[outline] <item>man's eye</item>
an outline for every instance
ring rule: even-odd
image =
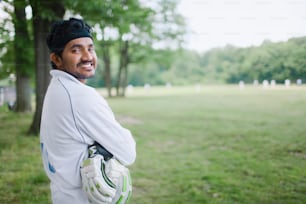
[[[72,49],[73,54],[74,53],[76,53],[80,52],[80,49]]]

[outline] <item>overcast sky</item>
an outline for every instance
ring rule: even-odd
[[[292,37],[306,36],[306,0],[181,0],[179,6],[179,10],[186,19],[189,31],[186,47],[192,49],[199,51],[205,51],[214,47],[222,47],[227,44],[231,44],[236,46],[243,47],[254,45],[260,45],[264,39],[268,39],[274,42],[281,41],[285,41]]]

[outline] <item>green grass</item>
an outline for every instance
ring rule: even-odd
[[[130,203],[137,204],[180,204],[186,203],[211,204],[229,204],[233,203],[250,204],[306,204],[306,88],[302,87],[266,89],[247,87],[243,90],[233,86],[203,86],[200,92],[196,92],[193,87],[187,87],[167,89],[158,88],[146,93],[141,89],[135,89],[126,99],[107,99],[119,120],[132,131],[137,142],[137,159],[135,164],[130,167],[133,179],[133,195]],[[42,169],[38,138],[24,135],[31,121],[31,114],[16,115],[0,108],[0,160],[1,164],[0,195],[0,203],[50,203],[49,183]]]

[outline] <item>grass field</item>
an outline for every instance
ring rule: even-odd
[[[126,99],[107,99],[120,122],[132,131],[137,142],[137,161],[131,168],[134,190],[132,199],[130,203],[137,204],[244,204],[306,204],[306,87],[287,88],[279,87],[267,89],[248,87],[242,90],[235,86],[204,86],[200,89],[192,87],[174,88],[152,88],[149,92],[142,89],[134,89]],[[44,204],[51,203],[48,180],[43,172],[40,154],[38,137],[28,136],[24,134],[31,122],[32,114],[14,114],[7,111],[3,106],[0,110],[0,203]]]

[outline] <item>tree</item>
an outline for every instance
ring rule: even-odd
[[[1,21],[1,33],[2,33],[0,41],[1,47],[1,54],[3,57],[1,60],[0,76],[6,76],[15,72],[16,74],[16,93],[17,99],[15,103],[14,110],[18,112],[24,112],[32,110],[31,103],[31,76],[33,67],[33,63],[32,58],[33,54],[31,40],[25,13],[26,4],[25,0],[21,0],[19,1],[4,1],[1,3],[4,13],[1,14],[7,17]]]
[[[185,32],[185,23],[183,18],[177,11],[178,2],[174,0],[160,0],[156,2],[143,2],[142,6],[137,0],[133,1],[130,1],[122,7],[126,9],[121,12],[120,19],[118,27],[119,31],[119,51],[120,55],[118,75],[116,87],[116,93],[120,96],[125,96],[125,91],[128,81],[128,64],[137,62],[139,58],[139,52],[141,52],[140,48],[145,45],[149,45],[156,49],[161,48],[168,48],[177,49],[182,41],[182,37]],[[150,6],[145,4],[151,4]]]
[[[36,89],[36,107],[35,112],[32,123],[28,132],[31,134],[38,134],[40,128],[40,124],[43,102],[44,97],[50,78],[49,72],[50,70],[49,53],[48,49],[46,45],[46,35],[49,31],[52,20],[57,19],[61,19],[65,13],[65,8],[61,1],[50,1],[30,0],[30,4],[32,8],[33,13],[32,24],[33,22],[34,34],[35,57]]]
[[[15,72],[14,59],[15,61],[14,48],[14,40],[13,36],[14,32],[13,17],[13,10],[14,8],[12,4],[8,2],[4,1],[0,4],[1,14],[2,18],[0,18],[0,78],[5,78],[9,76],[11,74]]]
[[[110,45],[103,37],[101,45],[102,45],[102,53],[104,65],[104,70],[103,75],[104,81],[108,94],[109,97],[113,96],[112,95],[111,89],[112,89],[111,71],[111,64],[110,49]]]

